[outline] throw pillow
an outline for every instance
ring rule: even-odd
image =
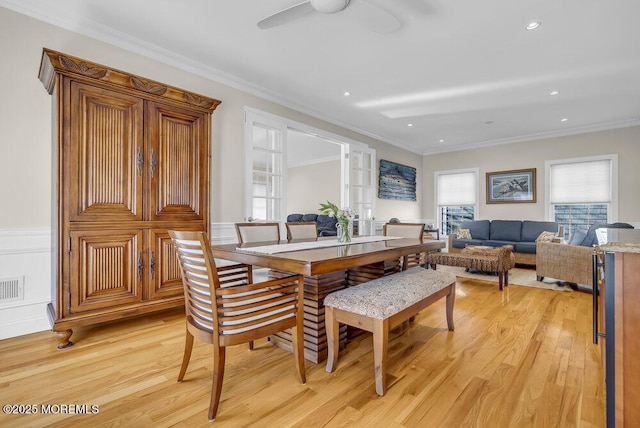
[[[458,229],[456,232],[456,239],[472,239],[472,237],[469,229]]]
[[[584,229],[575,229],[571,235],[568,243],[571,245],[581,245],[584,240],[587,236],[588,230]]]
[[[538,237],[537,236],[536,242],[552,242],[553,239],[557,237],[557,233],[548,231],[542,231]]]

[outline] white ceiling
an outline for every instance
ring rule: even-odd
[[[353,0],[344,11],[331,15],[316,13],[279,27],[261,31],[256,25],[260,19],[303,0],[56,0],[0,0],[0,5],[206,76],[418,153],[431,153],[640,124],[640,0]],[[398,19],[402,28],[390,34],[377,34],[360,21],[365,3],[379,5]],[[543,22],[537,31],[524,30],[529,21]],[[548,95],[555,89],[560,95]]]

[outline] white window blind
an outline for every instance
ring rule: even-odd
[[[612,164],[610,159],[572,163],[560,164],[554,164],[550,166],[550,204],[577,204],[600,203],[610,203],[612,199]]]
[[[475,172],[461,172],[462,173],[439,174],[437,181],[437,202],[439,206],[455,206],[476,205],[476,194],[477,180]]]

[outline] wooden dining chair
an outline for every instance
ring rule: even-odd
[[[285,224],[287,231],[287,240],[304,239],[316,239],[318,235],[317,224],[316,222],[287,222]]]
[[[392,236],[404,238],[419,239],[422,243],[425,224],[423,223],[386,223],[383,227],[383,232],[384,236]],[[424,253],[418,253],[405,256],[403,256],[401,260],[402,270],[405,270],[410,267],[419,266],[424,263]]]
[[[256,222],[249,222],[247,223],[236,223],[235,226],[239,244],[245,243],[266,242],[278,242],[280,239],[280,228],[279,223],[275,222],[264,223]],[[257,266],[253,268],[253,274],[256,279],[260,281],[265,281],[269,279],[268,269]],[[249,341],[249,349],[253,350],[253,341]]]
[[[235,226],[239,244],[246,243],[276,241],[276,242],[280,240],[280,225],[276,222],[263,223],[253,222],[247,223],[236,223]]]
[[[194,338],[213,345],[213,379],[211,399],[208,416],[210,422],[216,419],[224,375],[226,347],[252,341],[290,328],[297,373],[300,383],[306,383],[304,363],[303,320],[303,280],[301,275],[292,275],[259,283],[251,283],[251,265],[234,265],[217,269],[211,251],[209,240],[204,232],[169,231],[178,258],[182,276],[185,300],[186,322],[186,339],[183,359],[177,382],[182,382],[188,366],[193,346]]]

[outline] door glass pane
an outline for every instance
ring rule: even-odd
[[[350,146],[349,151],[349,181],[348,185],[349,199],[349,205],[354,211],[357,219],[358,233],[365,235],[371,235],[375,233],[375,224],[371,219],[374,214],[375,204],[375,170],[374,166],[375,162],[375,151],[365,147]]]
[[[254,147],[253,154],[253,171],[266,172],[268,171],[269,163],[267,159],[267,152],[261,149],[255,149]]]
[[[262,221],[280,221],[281,208],[280,206],[283,202],[283,177],[286,161],[283,156],[285,145],[285,137],[286,125],[253,113],[247,113],[247,124],[246,131],[252,134],[246,139],[247,167],[247,184],[245,198],[246,203],[245,216]]]
[[[267,147],[267,140],[268,130],[266,127],[259,124],[254,124],[253,128],[252,141],[252,146],[255,148],[260,148],[266,151]]]
[[[252,216],[254,220],[267,220],[267,208],[266,206],[267,202],[266,198],[253,197],[253,211]]]

